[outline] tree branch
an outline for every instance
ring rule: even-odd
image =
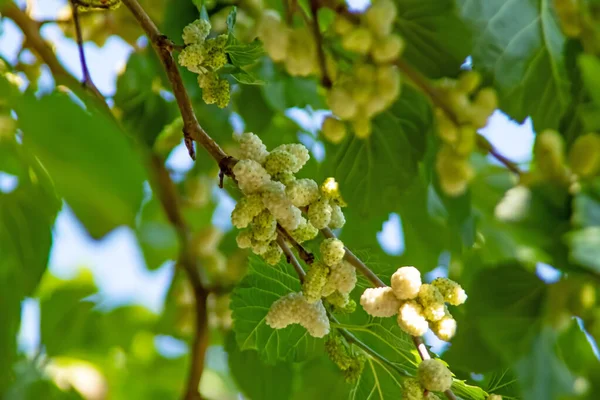
[[[77,0],[70,0],[76,34],[76,38],[82,71],[83,80],[82,82],[84,86],[95,87],[91,78],[88,67],[86,61],[83,41],[81,28],[80,23],[78,7],[75,2]]]
[[[314,261],[314,255],[308,251],[289,234],[281,225],[277,224],[277,230],[279,235],[280,235],[295,248],[299,256],[305,263],[311,265]]]
[[[291,264],[294,268],[299,278],[300,282],[303,282],[306,274],[299,262],[287,244],[285,239],[282,234],[278,234],[276,239],[279,246],[282,250],[286,258],[287,262]]]
[[[165,69],[184,122],[184,138],[190,137],[204,147],[215,160],[227,175],[231,174],[230,168],[234,165],[230,161],[232,160],[206,132],[200,125],[196,118],[190,99],[184,85],[176,63],[172,55],[173,43],[161,33],[137,0],[121,0],[138,21],[143,29],[160,59]],[[191,157],[195,159],[195,153],[191,141],[185,140],[188,147],[188,151]]]
[[[40,25],[38,22],[30,18],[27,13],[21,10],[14,3],[8,3],[2,9],[2,14],[14,21],[21,30],[27,39],[28,46],[32,49],[49,68],[57,83],[73,88],[81,86],[78,80],[65,69],[59,61],[51,47],[42,37],[39,31]],[[85,87],[99,100],[99,104],[106,110],[110,110],[103,95],[91,81],[85,83]]]
[[[437,88],[432,85],[423,75],[403,60],[399,59],[396,64],[401,72],[418,88],[427,95],[435,106],[440,108],[453,123],[457,126],[462,125],[453,109],[439,92]],[[518,175],[522,174],[519,167],[513,162],[498,152],[489,142],[478,139],[482,136],[478,135],[477,145],[481,149],[485,151],[494,157],[508,169]]]
[[[317,49],[319,65],[321,72],[321,83],[323,87],[328,88],[332,88],[332,81],[328,73],[327,69],[325,56],[322,43],[322,36],[320,30],[318,19],[319,0],[310,0],[310,5],[312,17],[311,27]]]

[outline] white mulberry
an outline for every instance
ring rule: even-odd
[[[431,284],[436,287],[437,287],[446,302],[452,305],[457,306],[462,304],[466,301],[468,296],[462,287],[458,283],[451,280],[447,278],[436,278]]]
[[[269,153],[266,147],[258,136],[250,132],[242,133],[237,139],[240,145],[241,153],[240,155],[242,159],[250,159],[262,164],[265,162],[265,159]]]
[[[357,280],[356,269],[351,264],[346,261],[341,261],[341,262],[330,267],[330,273],[322,292],[323,296],[328,296],[337,291],[343,294],[348,294],[355,288]]]
[[[275,329],[282,329],[292,324],[300,324],[306,329],[311,336],[319,338],[323,337],[328,334],[330,330],[330,326],[325,309],[321,301],[311,304],[307,302],[302,293],[291,293],[274,302],[270,308],[265,320],[266,324]]]
[[[341,87],[337,86],[328,92],[327,97],[327,103],[329,107],[334,114],[340,118],[344,120],[348,120],[354,117],[357,113],[358,109],[358,105],[352,97],[348,91]]]
[[[261,165],[255,161],[246,159],[238,161],[232,170],[235,177],[242,192],[246,194],[254,193],[261,190],[266,184],[270,182],[271,177]]]
[[[248,229],[246,229],[239,232],[236,238],[236,241],[239,248],[244,249],[251,248],[252,246],[252,232]]]
[[[322,198],[312,203],[309,207],[307,215],[310,222],[314,227],[318,229],[322,229],[326,228],[329,224],[331,220],[332,208],[327,199]]]
[[[366,312],[370,315],[377,317],[390,317],[398,313],[401,303],[395,296],[391,288],[389,287],[380,287],[376,288],[369,288],[364,291],[360,299],[360,303]]]
[[[442,362],[436,359],[430,359],[424,360],[419,364],[417,374],[419,381],[424,388],[430,391],[436,391],[443,392],[451,387],[452,383],[452,373]]]
[[[262,15],[259,23],[257,27],[257,35],[262,41],[265,49],[269,56],[276,62],[284,61],[287,55],[289,34],[290,30],[282,21],[278,13],[273,10],[266,10]]]
[[[396,6],[392,0],[374,0],[371,5],[367,10],[365,14],[365,19],[370,30],[377,36],[381,38],[390,35],[392,31],[394,22],[397,15],[397,10]]]
[[[283,254],[283,252],[279,246],[276,241],[270,242],[266,251],[262,254],[262,258],[270,265],[274,265],[278,264]]]
[[[332,207],[331,217],[329,225],[329,227],[333,229],[337,229],[342,228],[345,224],[346,220],[343,212],[340,206],[336,204],[334,204],[330,207]]]
[[[267,210],[264,210],[254,218],[252,222],[251,229],[254,239],[262,241],[268,240],[274,237],[276,229],[277,223],[274,216]]]
[[[297,164],[298,162],[295,156],[288,152],[280,149],[274,149],[265,159],[264,166],[266,170],[269,174],[273,175],[281,173],[290,173]]]
[[[343,122],[333,116],[329,116],[324,119],[321,129],[322,133],[326,140],[334,144],[340,144],[346,136],[347,132],[346,126]]]
[[[416,301],[410,300],[402,304],[399,308],[397,322],[401,329],[412,336],[421,336],[427,332],[429,325],[423,313],[423,308]]]
[[[336,238],[329,238],[322,241],[320,245],[320,250],[321,256],[323,261],[326,265],[331,266],[335,265],[341,262],[345,254],[345,250],[344,245],[342,241]]]
[[[404,47],[404,42],[402,38],[398,35],[393,34],[379,40],[376,40],[371,50],[371,54],[375,62],[380,63],[387,63],[392,62],[398,58],[402,51]]]
[[[391,277],[391,286],[396,297],[401,300],[414,299],[419,293],[421,285],[421,274],[414,266],[400,267]]]
[[[457,326],[456,322],[450,313],[446,310],[445,316],[439,320],[432,323],[430,327],[433,333],[441,340],[446,341],[450,341],[454,336],[456,332]]]
[[[424,389],[421,385],[417,379],[411,378],[405,378],[402,383],[402,400],[424,400]]]
[[[317,200],[319,196],[319,189],[318,185],[314,180],[310,179],[298,179],[291,183],[286,187],[286,193],[289,198],[294,206],[299,207],[305,207]]]
[[[282,183],[270,181],[268,185],[265,185],[263,195],[263,203],[275,217],[282,227],[289,231],[295,230],[299,225],[302,220],[302,214],[300,210],[292,204],[288,197],[285,194],[285,187]]]
[[[346,50],[363,55],[368,53],[373,43],[373,36],[371,32],[367,29],[363,27],[357,27],[342,37],[342,47]]]
[[[291,236],[299,243],[302,243],[308,240],[315,238],[318,234],[319,231],[310,223],[306,220],[303,216],[298,226],[295,230],[290,232]]]

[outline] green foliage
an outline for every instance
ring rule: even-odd
[[[551,1],[460,0],[458,4],[464,19],[472,29],[475,40],[472,52],[473,66],[489,75],[499,93],[501,109],[514,119],[521,121],[530,116],[536,129],[557,128],[560,119],[571,101],[563,51],[565,40],[555,16]]]

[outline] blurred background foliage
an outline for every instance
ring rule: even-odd
[[[84,40],[102,48],[116,35],[131,49],[114,82],[114,92],[105,93],[120,125],[105,116],[80,89],[56,84],[26,39],[16,54],[2,54],[0,85],[0,392],[3,399],[170,399],[181,397],[189,366],[188,345],[193,336],[194,298],[184,274],[173,266],[179,251],[177,237],[149,184],[144,149],[153,149],[166,161],[177,187],[209,294],[210,344],[200,390],[206,399],[336,399],[399,398],[397,384],[387,366],[370,365],[358,387],[350,387],[316,341],[298,338],[298,332],[289,328],[276,335],[261,320],[273,299],[298,286],[288,265],[267,269],[238,248],[226,214],[237,194],[230,183],[219,191],[217,165],[199,148],[196,163],[173,161],[187,157],[181,143],[182,122],[162,66],[125,6],[109,12],[91,12],[81,15]],[[596,342],[600,337],[600,307],[597,302],[600,278],[600,181],[597,177],[574,193],[549,184],[519,193],[514,175],[482,154],[472,155],[478,174],[465,195],[449,199],[439,189],[433,166],[437,144],[431,104],[423,94],[407,84],[392,108],[375,119],[373,133],[367,141],[350,136],[338,146],[323,142],[317,130],[326,111],[323,93],[316,79],[292,77],[266,57],[251,68],[267,85],[234,87],[231,105],[223,110],[204,103],[194,74],[180,70],[200,123],[226,151],[236,155],[232,132],[253,131],[269,146],[301,140],[314,156],[301,173],[318,181],[334,175],[349,205],[340,238],[386,281],[399,265],[413,265],[431,277],[446,275],[462,283],[470,297],[464,309],[452,310],[460,328],[450,347],[426,338],[464,384],[455,384],[454,390],[463,398],[484,399],[484,391],[517,399],[597,399],[600,395],[600,367]],[[499,91],[501,107],[484,133],[497,147],[523,153],[521,168],[529,169],[531,128],[522,133],[515,127],[527,119],[536,132],[546,128],[560,129],[568,144],[581,134],[600,129],[600,62],[583,39],[563,35],[552,1],[457,0],[396,0],[399,11],[396,27],[408,43],[404,59],[429,78],[456,77],[460,69],[475,68]],[[73,213],[90,240],[104,240],[114,229],[125,227],[133,236],[148,270],[169,269],[160,306],[152,310],[135,300],[107,306],[93,274],[84,267],[67,279],[58,278],[48,267],[57,213]],[[177,42],[184,26],[198,17],[198,6],[205,4],[215,31],[224,32],[230,7],[238,6],[237,38],[244,41],[253,39],[255,21],[263,8],[283,9],[280,1],[143,0],[139,1],[165,34]],[[354,326],[361,340],[390,357],[391,363],[412,372],[417,361],[412,345],[393,323],[371,324],[360,309],[343,323]],[[39,22],[49,39],[58,32],[72,42],[74,33],[67,2],[53,1],[53,18]],[[22,311],[31,300],[39,303],[39,326],[24,326]],[[39,337],[35,347],[26,349],[17,341],[24,329],[35,330]],[[2,25],[1,40],[18,42],[11,30],[9,13]],[[119,281],[130,264],[117,262],[110,279]],[[378,398],[365,396],[376,384],[381,390]],[[15,6],[11,0],[0,0],[0,11]],[[43,7],[40,1],[29,1],[30,10]],[[251,303],[260,311],[250,312],[240,305]],[[271,288],[273,278],[288,286]],[[75,53],[71,52],[71,65],[78,65]]]

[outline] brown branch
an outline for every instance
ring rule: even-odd
[[[191,351],[191,362],[184,400],[200,400],[199,385],[204,368],[205,356],[209,341],[208,320],[206,302],[210,291],[201,283],[196,257],[190,246],[191,241],[189,232],[182,215],[176,188],[159,156],[152,155],[151,160],[154,188],[169,221],[176,231],[180,245],[180,253],[178,263],[186,272],[192,287],[196,303],[195,322],[195,333]]]
[[[400,59],[396,63],[400,71],[418,88],[427,95],[435,106],[440,108],[453,123],[458,126],[462,125],[458,117],[452,108],[436,87],[432,85],[423,75],[408,64],[404,60]],[[487,141],[482,141],[478,138],[477,143],[478,147],[491,155],[504,165],[508,169],[518,175],[522,174],[519,167],[513,162],[501,154]]]
[[[76,40],[78,48],[79,56],[82,69],[82,77],[83,75],[82,84],[85,86],[95,87],[91,78],[85,57],[84,46],[79,16],[79,9],[75,1],[77,0],[70,0],[71,7],[72,11],[76,35]]]
[[[28,47],[32,49],[36,54],[49,68],[57,83],[73,88],[80,87],[78,80],[74,77],[62,66],[51,47],[42,37],[39,31],[40,25],[37,21],[31,19],[27,13],[21,10],[14,3],[7,3],[1,10],[3,15],[14,21],[16,25],[20,28],[27,40]],[[110,111],[103,95],[91,81],[85,83],[85,87],[99,100],[99,103],[105,110]]]
[[[299,256],[305,263],[311,265],[314,261],[314,255],[307,250],[290,235],[281,225],[277,224],[277,231],[279,235],[280,235],[295,248]]]
[[[291,264],[294,268],[298,276],[301,283],[304,281],[306,274],[304,270],[295,256],[287,244],[285,239],[283,235],[278,234],[276,239],[279,246],[282,250],[286,258],[287,262]]]
[[[223,161],[231,159],[220,147],[206,132],[200,125],[195,115],[191,102],[172,54],[174,44],[159,31],[157,27],[142,7],[137,0],[122,0],[123,4],[129,9],[140,24],[147,36],[160,59],[165,69],[184,122],[184,136],[188,135],[204,147],[217,162],[226,174],[230,172],[231,164],[222,165]],[[189,145],[190,141],[185,141],[188,146],[188,151],[193,159],[194,153],[193,147]]]
[[[317,49],[319,65],[321,72],[321,83],[323,87],[328,88],[332,88],[332,81],[328,74],[324,50],[323,49],[323,43],[322,36],[320,30],[318,19],[319,0],[310,0],[310,5],[312,17],[311,27]]]

